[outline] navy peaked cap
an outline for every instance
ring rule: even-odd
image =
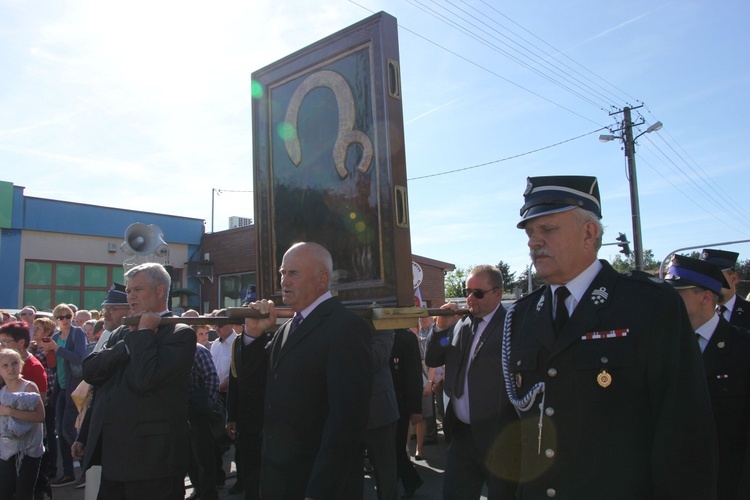
[[[722,288],[730,288],[720,267],[716,264],[707,261],[679,255],[674,255],[670,263],[670,266],[664,279],[674,287],[678,289],[697,286],[711,291],[720,296]]]
[[[102,306],[111,305],[128,305],[127,299],[126,288],[124,285],[114,282],[113,282],[103,302],[102,301]]]
[[[545,177],[527,177],[527,186],[523,196],[525,202],[520,211],[521,221],[517,224],[517,228],[523,228],[528,220],[541,216],[565,211],[575,208],[582,208],[601,218],[601,203],[597,178],[590,176],[543,176]]]
[[[740,253],[716,249],[703,249],[701,256],[701,260],[711,262],[720,266],[722,270],[735,269],[739,254]]]

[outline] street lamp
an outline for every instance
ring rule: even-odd
[[[645,134],[660,130],[664,125],[659,121],[655,122],[644,131],[633,138],[633,125],[631,118],[631,107],[624,107],[622,111],[624,116],[622,127],[618,130],[623,132],[621,136],[613,135],[600,135],[599,140],[603,142],[607,142],[618,139],[622,140],[628,164],[628,175],[630,187],[631,205],[633,232],[633,250],[636,270],[644,271],[642,236],[640,218],[640,212],[637,182],[635,156],[635,140]],[[640,125],[645,122],[641,122],[634,125]]]

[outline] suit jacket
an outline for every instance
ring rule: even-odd
[[[502,397],[509,402],[509,391],[520,400],[544,383],[544,391],[528,401],[528,411],[520,410],[521,452],[519,499],[539,499],[551,494],[564,499],[617,499],[716,498],[716,436],[701,355],[683,301],[673,288],[657,278],[638,272],[619,274],[604,260],[601,268],[558,337],[554,333],[551,292],[546,286],[519,300],[508,312],[505,331],[510,328],[510,350],[505,352],[510,382]]]
[[[394,330],[376,330],[372,328],[371,333],[373,385],[369,408],[369,415],[366,430],[374,429],[397,421],[399,417],[398,405],[390,369],[390,357],[394,341]]]
[[[737,295],[733,309],[729,321],[732,324],[746,329],[750,329],[750,302]]]
[[[716,426],[718,441],[719,456],[718,499],[750,499],[750,332],[739,328],[721,318],[704,351],[703,358]]]
[[[97,387],[88,433],[84,470],[95,464],[101,464],[103,477],[113,481],[128,482],[154,479],[186,474],[190,458],[190,440],[187,416],[188,389],[196,344],[196,334],[186,325],[162,325],[156,331],[146,330],[130,331],[126,325],[115,330],[109,340],[106,348],[85,358],[83,364],[83,379]]]
[[[408,329],[396,329],[394,337],[394,342],[391,354],[391,371],[400,416],[422,413],[422,367],[418,341],[415,335]]]
[[[472,433],[475,443],[480,450],[486,450],[496,442],[500,412],[501,393],[504,387],[501,357],[502,327],[506,312],[501,303],[484,330],[478,344],[467,375]],[[466,315],[451,328],[438,332],[433,329],[427,341],[425,363],[431,367],[445,366],[444,392],[450,397],[446,415],[448,421],[456,417],[453,411],[453,394],[461,362],[466,350],[471,349],[472,339],[472,315]]]
[[[372,356],[370,342],[370,328],[365,320],[345,308],[337,298],[333,297],[319,304],[289,336],[285,344],[281,346],[284,331],[290,328],[291,320],[284,324],[276,333],[269,347],[270,358],[267,379],[264,421],[261,481],[261,492],[264,499],[299,499],[307,496],[318,500],[348,498],[342,491],[348,481],[348,471],[361,472],[361,440],[367,423],[372,385]]]
[[[248,346],[242,343],[243,335],[238,335],[234,340],[232,347],[232,358],[229,379],[227,398],[227,422],[237,422],[240,439],[243,432],[260,433],[263,425],[263,413],[268,365],[266,348],[272,337],[272,333],[266,333],[255,339]]]

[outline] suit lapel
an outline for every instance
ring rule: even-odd
[[[723,318],[721,318],[703,353],[703,358],[706,375],[709,377],[719,371],[724,364],[726,355],[730,352],[730,330],[729,323]]]
[[[609,295],[614,289],[615,282],[619,275],[607,263],[603,263],[603,267],[594,279],[580,300],[554,346],[552,356],[556,355],[575,342],[584,334],[594,329],[600,322],[600,311],[606,308],[610,304]]]
[[[286,341],[282,346],[283,335],[287,330],[291,328],[291,320],[287,321],[279,331],[277,337],[274,341],[272,363],[275,368],[287,354],[302,342],[313,330],[319,326],[325,316],[329,315],[336,302],[336,298],[331,298],[319,304],[307,317],[305,317],[294,332],[289,332]]]
[[[535,308],[535,313],[531,325],[529,325],[529,329],[537,339],[544,347],[548,352],[552,351],[556,340],[555,335],[555,331],[552,319],[552,307],[551,288],[547,285],[537,301]]]
[[[501,329],[504,322],[505,314],[505,310],[501,303],[494,315],[482,333],[482,335],[478,342],[474,355],[475,359],[479,354],[479,352],[487,342],[491,335],[495,335],[495,331]]]

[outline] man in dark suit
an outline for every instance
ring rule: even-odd
[[[490,499],[513,498],[514,483],[505,479],[489,462],[494,447],[499,444],[498,423],[503,379],[500,359],[503,321],[505,316],[505,310],[501,303],[503,286],[502,274],[496,267],[485,265],[476,267],[470,271],[464,292],[471,313],[460,319],[456,316],[439,316],[427,343],[425,362],[430,367],[445,366],[444,392],[450,397],[444,422],[451,435],[451,441],[447,448],[443,493],[444,499],[478,499],[486,482]],[[458,309],[455,303],[444,304],[443,309]]]
[[[718,498],[722,500],[750,499],[750,332],[729,323],[724,317],[717,315],[715,311],[722,289],[729,286],[720,267],[711,262],[675,255],[664,279],[678,290],[685,303],[691,324],[697,335],[703,357],[716,427],[719,449]]]
[[[717,306],[717,311],[728,321],[732,324],[746,329],[750,329],[750,302],[744,299],[736,293],[736,287],[740,279],[739,274],[735,271],[736,264],[739,254],[735,252],[715,249],[704,249],[701,255],[701,259],[718,265],[721,269],[725,277],[727,283],[727,287],[723,288]]]
[[[272,337],[272,333],[266,333],[257,338],[244,333],[237,336],[233,342],[227,398],[227,434],[234,443],[242,459],[242,468],[238,471],[242,474],[241,481],[244,486],[245,500],[258,500],[260,496],[260,477],[263,417],[266,381],[266,376],[268,368],[266,348]]]
[[[506,384],[504,400],[511,403],[520,417],[521,445],[519,499],[560,498],[593,499],[716,498],[716,437],[704,369],[685,307],[677,293],[662,280],[640,272],[619,274],[605,261],[596,259],[603,233],[598,182],[595,177],[576,176],[529,177],[518,227],[524,229],[537,275],[548,284],[519,300],[507,313],[503,343],[503,362]],[[499,461],[513,460],[512,456],[500,456]]]
[[[86,381],[96,386],[83,469],[95,464],[102,464],[102,478],[99,499],[140,499],[145,498],[171,500],[184,499],[184,478],[188,468],[191,453],[187,409],[190,376],[196,345],[196,334],[186,325],[160,325],[161,316],[172,316],[166,308],[171,280],[163,266],[151,262],[133,267],[125,274],[127,295],[132,315],[139,318],[138,328],[134,331],[123,325],[113,332],[105,349],[90,355],[83,361],[83,376]]]
[[[422,375],[421,360],[418,341],[415,335],[409,329],[396,329],[394,337],[394,342],[391,354],[391,371],[399,412],[399,419],[397,425],[395,440],[398,476],[401,480],[404,491],[403,498],[412,498],[423,482],[410,458],[406,448],[410,422],[415,425],[421,420],[422,402]]]
[[[361,442],[367,422],[372,385],[372,356],[370,342],[370,328],[366,321],[346,308],[331,293],[329,288],[333,267],[330,253],[317,243],[297,243],[284,254],[280,268],[282,299],[295,313],[295,317],[278,329],[268,349],[270,355],[266,389],[261,476],[261,497],[266,500],[311,498],[315,500],[361,498],[362,490],[356,491],[356,475],[362,475]],[[263,299],[248,306],[268,315],[268,319],[247,319],[244,331],[255,338],[277,323],[273,302]]]

